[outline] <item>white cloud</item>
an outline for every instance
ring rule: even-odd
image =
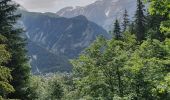
[[[60,9],[68,6],[84,6],[89,4],[97,0],[13,0],[15,1],[21,5],[25,8],[30,11],[39,12],[56,12]]]

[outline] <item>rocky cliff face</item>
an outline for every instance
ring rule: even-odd
[[[103,26],[105,29],[110,30],[112,26],[113,21],[117,18],[121,20],[124,10],[127,9],[129,13],[129,14],[131,18],[134,14],[136,5],[136,0],[97,0],[96,2],[87,6],[83,7],[77,7],[75,8],[71,7],[67,7],[62,9],[56,13],[56,14],[60,16],[69,18],[74,17],[79,15],[83,15],[87,17],[89,20],[94,22],[101,26]]]
[[[30,12],[22,11],[23,16],[22,17],[21,21],[20,21],[24,27],[26,32],[25,35],[27,37],[28,41],[28,52],[31,59],[31,63],[34,72],[47,72],[52,70],[53,71],[70,71],[71,67],[69,63],[69,59],[71,59],[77,56],[85,48],[88,47],[91,42],[94,41],[97,36],[102,35],[106,37],[108,37],[107,33],[103,28],[92,22],[87,20],[85,16],[79,16],[71,18],[67,18],[55,16],[51,13],[44,13],[46,14],[38,13],[34,13]]]

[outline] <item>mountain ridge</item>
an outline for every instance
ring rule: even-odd
[[[77,8],[71,7],[67,7],[60,10],[55,14],[62,17],[66,17],[69,18],[74,17],[80,15],[86,16],[88,20],[92,21],[96,23],[101,26],[107,30],[110,30],[112,27],[113,21],[117,18],[121,20],[125,9],[126,9],[130,12],[129,13],[130,18],[132,18],[134,14],[136,5],[136,1],[132,0],[97,0],[97,1],[84,7],[75,7]]]
[[[23,15],[20,21],[22,24],[26,32],[25,35],[27,37],[28,41],[28,47],[27,45],[28,50],[28,54],[31,60],[30,61],[33,68],[32,68],[34,73],[44,72],[63,71],[67,71],[67,72],[71,71],[71,66],[69,62],[69,58],[70,59],[77,57],[80,53],[81,52],[93,42],[97,36],[102,35],[109,38],[109,34],[100,26],[99,26],[93,22],[89,21],[86,17],[81,15],[71,18],[67,18],[55,16],[52,14],[48,15],[48,13],[37,13],[33,12],[21,11],[22,15]],[[48,62],[49,59],[51,59],[51,62]]]

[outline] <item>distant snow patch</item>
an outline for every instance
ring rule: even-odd
[[[27,38],[30,39],[29,33],[27,32],[25,33]]]
[[[33,59],[37,60],[37,55],[33,55]]]
[[[106,11],[105,14],[108,18],[109,17],[110,11],[110,9]]]

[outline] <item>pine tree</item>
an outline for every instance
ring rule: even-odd
[[[16,12],[18,5],[16,4],[11,0],[1,0],[0,3],[0,33],[7,38],[7,49],[11,54],[11,60],[7,63],[6,67],[7,66],[12,70],[11,74],[12,74],[13,79],[11,82],[11,83],[15,90],[15,92],[9,95],[9,98],[20,99],[24,99],[25,97],[24,93],[25,95],[26,86],[28,82],[30,72],[30,68],[27,63],[28,60],[27,59],[25,45],[25,41],[21,35],[21,33],[23,33],[22,29],[19,29],[13,26],[15,25],[17,20],[20,16],[21,15],[16,14]]]
[[[129,20],[128,16],[129,18],[127,10],[125,8],[125,11],[123,15],[123,21],[122,25],[123,29],[123,32],[125,32],[129,24]]]
[[[144,10],[144,6],[141,0],[137,0],[137,8],[135,16],[135,28],[137,41],[141,42],[141,41],[145,39],[145,19]]]
[[[114,27],[113,34],[115,35],[115,39],[119,40],[120,38],[121,40],[121,33],[120,29],[121,31],[120,25],[118,20],[116,18],[115,24],[114,22]]]

